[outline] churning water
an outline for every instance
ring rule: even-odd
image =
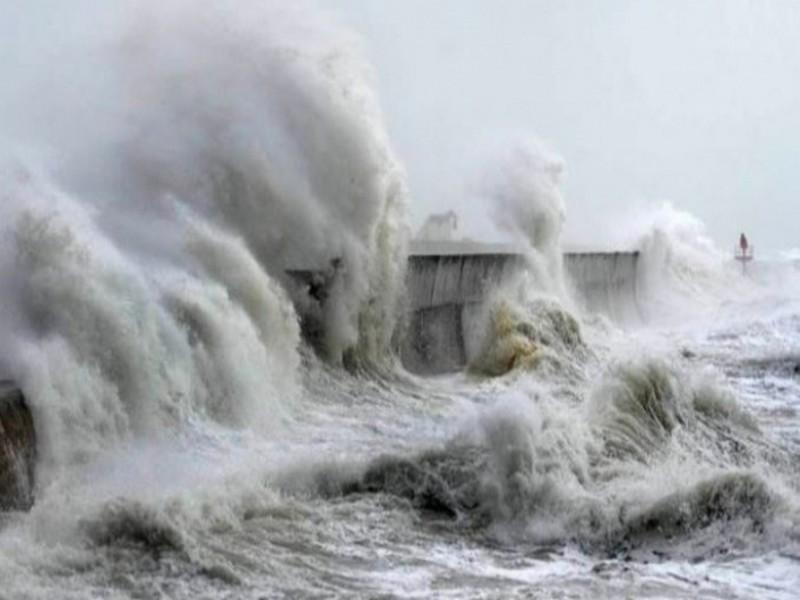
[[[486,170],[485,193],[497,206],[497,222],[529,241],[528,270],[493,295],[471,325],[478,342],[463,373],[419,378],[405,372],[393,350],[404,320],[405,187],[403,170],[392,155],[370,79],[355,42],[321,18],[279,2],[198,4],[172,1],[100,14],[95,27],[79,26],[81,42],[60,41],[58,59],[65,68],[9,84],[2,126],[5,143],[0,179],[0,368],[23,386],[32,407],[39,437],[36,501],[31,512],[3,515],[0,527],[0,598],[524,597],[793,598],[800,589],[800,300],[797,267],[790,261],[756,264],[746,278],[709,242],[695,220],[666,206],[635,237],[639,250],[636,304],[615,310],[609,297],[586,303],[573,299],[558,248],[564,209],[559,190],[560,162],[534,147],[518,147]],[[304,344],[286,270],[324,266],[334,256],[346,265],[322,310],[317,354]],[[34,38],[27,57],[42,56]]]

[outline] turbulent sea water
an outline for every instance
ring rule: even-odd
[[[473,325],[483,343],[462,372],[424,378],[405,372],[394,351],[404,320],[405,182],[382,125],[369,71],[351,37],[308,11],[266,2],[197,7],[180,1],[105,13],[103,31],[64,42],[61,58],[72,70],[37,83],[35,98],[20,92],[5,112],[0,215],[0,368],[23,386],[34,414],[39,440],[35,505],[29,513],[7,513],[0,524],[0,598],[271,598],[292,597],[617,598],[796,598],[800,587],[800,271],[793,261],[754,262],[747,276],[703,236],[701,223],[667,206],[630,234],[640,254],[636,305],[616,320],[584,310],[561,266],[559,234],[564,211],[558,185],[560,162],[532,147],[516,148],[487,169],[486,196],[496,202],[498,222],[529,240],[529,269],[511,288],[499,290]],[[319,315],[318,353],[302,341],[298,310],[286,269],[323,265],[333,256],[347,264]]]

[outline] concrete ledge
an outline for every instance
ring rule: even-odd
[[[28,510],[33,504],[34,469],[36,454],[36,441],[33,420],[21,390],[10,381],[0,381],[0,511],[9,510]]]

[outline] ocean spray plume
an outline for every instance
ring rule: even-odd
[[[55,146],[60,152],[46,166],[86,202],[100,206],[102,228],[133,251],[148,252],[152,241],[143,230],[160,220],[168,229],[179,211],[235,232],[273,278],[281,279],[286,268],[319,269],[338,257],[346,266],[330,300],[324,340],[328,355],[336,362],[347,348],[366,344],[365,339],[387,340],[391,333],[359,330],[359,321],[391,331],[402,278],[403,213],[405,201],[405,178],[388,145],[367,65],[362,61],[355,41],[300,6],[287,7],[277,2],[218,3],[201,9],[184,1],[137,4],[126,20],[118,18],[117,31],[78,43],[78,49],[64,59],[80,63],[91,55],[95,82],[84,98],[54,107],[39,99],[38,111],[52,114],[52,131],[42,132],[35,123],[21,134],[29,147]],[[380,312],[381,318],[363,319],[363,313]],[[78,134],[74,122],[89,124]],[[93,128],[91,114],[103,116]],[[71,90],[70,81],[59,81],[59,86]]]
[[[685,314],[686,309],[696,310],[704,306],[716,307],[720,301],[733,298],[738,295],[747,295],[750,286],[743,280],[730,257],[719,249],[707,235],[704,224],[690,213],[678,209],[668,202],[656,208],[637,215],[623,228],[627,233],[626,245],[632,245],[640,251],[639,280],[640,305],[648,318]]]
[[[230,426],[270,430],[286,418],[296,392],[299,334],[295,312],[279,283],[288,267],[314,268],[340,257],[345,265],[330,303],[325,344],[334,362],[350,347],[367,362],[387,354],[402,286],[405,190],[404,176],[388,145],[368,70],[352,39],[304,9],[275,2],[219,3],[205,7],[173,1],[131,5],[114,14],[104,32],[74,40],[63,28],[63,68],[37,84],[42,93],[32,100],[26,87],[5,100],[11,109],[0,121],[9,143],[25,149],[18,160],[15,147],[4,148],[2,225],[4,298],[0,326],[4,341],[2,364],[24,386],[40,422],[44,462],[55,467],[82,463],[119,444],[135,439],[178,434],[187,422],[208,419]],[[64,74],[92,70],[92,85],[84,88]],[[39,123],[41,114],[49,115],[47,128]]]
[[[534,272],[535,283],[542,291],[562,298],[566,297],[563,278],[560,238],[565,215],[565,208],[560,188],[564,167],[563,161],[539,145],[519,143],[499,157],[486,168],[480,188],[484,196],[491,202],[492,218],[498,228],[510,234],[517,240],[526,243],[531,252],[530,258]]]
[[[490,203],[493,219],[497,227],[526,244],[526,268],[495,293],[486,304],[483,316],[476,325],[485,332],[471,366],[473,371],[490,375],[501,375],[521,365],[533,367],[542,363],[542,357],[558,359],[558,354],[583,348],[578,323],[563,306],[571,307],[564,280],[562,251],[560,239],[565,213],[560,187],[564,166],[563,161],[539,145],[517,144],[490,163],[484,171],[478,190]],[[565,362],[574,362],[574,356],[569,356]]]

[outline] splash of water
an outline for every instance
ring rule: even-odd
[[[493,220],[498,228],[510,234],[527,245],[530,251],[531,268],[538,290],[566,298],[563,276],[561,233],[565,217],[565,208],[560,189],[564,168],[562,160],[538,144],[521,143],[514,146],[487,166],[481,188],[491,204]]]
[[[347,351],[366,363],[387,355],[402,287],[405,191],[404,175],[389,146],[369,71],[354,40],[304,8],[277,2],[224,2],[201,6],[181,0],[128,3],[112,12],[97,8],[109,27],[95,34],[54,39],[65,50],[57,74],[43,68],[40,79],[27,73],[0,123],[8,141],[2,172],[2,279],[5,283],[0,331],[4,343],[0,365],[23,385],[42,424],[43,461],[53,466],[81,463],[126,441],[174,435],[195,419],[268,431],[288,417],[297,389],[300,338],[296,314],[282,285],[285,269],[320,269],[336,257],[344,263],[325,307],[324,347],[332,362],[339,362]],[[47,54],[33,51],[33,62],[46,65]]]
[[[563,161],[537,144],[521,143],[489,162],[478,189],[490,202],[493,219],[497,227],[526,245],[526,268],[507,282],[488,299],[483,315],[478,319],[477,328],[484,332],[478,355],[472,358],[472,370],[491,375],[504,374],[518,366],[534,366],[541,363],[542,351],[571,337],[580,340],[577,322],[561,306],[572,307],[564,281],[561,233],[565,217],[565,209],[560,187],[564,166]],[[545,331],[554,332],[560,328],[554,325],[553,315],[570,324],[554,335],[539,335]]]

